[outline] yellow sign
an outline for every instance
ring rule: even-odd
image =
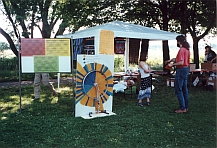
[[[46,39],[45,41],[46,55],[53,56],[70,56],[70,40],[66,39]]]
[[[100,37],[99,52],[101,54],[114,54],[114,33],[113,31],[105,30],[101,30],[100,33]]]

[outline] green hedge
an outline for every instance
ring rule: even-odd
[[[0,69],[3,70],[12,70],[10,71],[16,70],[20,67],[18,67],[19,63],[18,58],[16,57],[12,58],[1,58],[0,61]]]
[[[0,81],[4,82],[5,81],[18,81],[19,79],[19,62],[18,57],[13,57],[15,58],[1,58],[0,61]],[[24,80],[34,80],[34,73],[21,73],[21,79]],[[57,78],[57,73],[50,73],[50,78]]]
[[[12,58],[0,58],[0,81],[12,81],[16,80],[16,82],[19,78],[19,62],[18,57],[14,57]],[[122,57],[116,57],[114,60],[114,71],[117,72],[124,71],[124,58]],[[148,61],[148,63],[152,69],[158,70],[162,70],[164,68],[162,68],[163,66],[160,60],[159,59],[155,59]],[[27,74],[25,73],[26,74],[21,74],[22,81],[23,80],[33,80],[34,78],[34,73]],[[50,73],[50,77],[53,78],[57,78],[57,73]],[[129,67],[138,67],[138,65],[134,64],[130,64]],[[70,75],[71,74],[61,74],[61,77],[66,77]],[[203,58],[200,57],[200,63],[204,62],[203,61]]]

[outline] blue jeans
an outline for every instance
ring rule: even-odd
[[[189,96],[188,95],[188,85],[187,87],[188,80],[189,68],[187,67],[183,68],[178,68],[176,69],[175,82],[175,93],[178,99],[180,108],[181,110],[188,109]]]

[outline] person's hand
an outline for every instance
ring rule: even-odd
[[[166,60],[165,63],[166,64],[170,63],[172,61],[170,60]]]
[[[169,62],[168,66],[171,67],[174,65],[170,63]]]

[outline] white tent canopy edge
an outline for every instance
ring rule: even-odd
[[[77,31],[74,33],[73,33],[62,35],[57,36],[57,38],[70,38],[72,37],[73,39],[90,37],[95,36],[101,30],[110,30],[114,32],[114,37],[133,38],[143,39],[156,40],[174,40],[178,34],[177,33],[160,30],[158,30],[156,29],[133,24],[119,21],[113,21],[115,22],[111,22],[96,26],[89,28],[83,30]]]
[[[133,24],[125,22],[118,21],[114,21],[112,22],[111,22],[96,26],[82,30],[73,33],[62,35],[57,36],[57,38],[69,38],[73,39],[84,38],[94,37],[94,41],[95,55],[99,54],[99,47],[100,31],[103,30],[109,30],[114,32],[114,37],[119,37],[126,38],[125,51],[125,61],[124,59],[125,72],[128,68],[129,62],[129,38],[145,39],[149,39],[150,41],[167,40],[175,40],[175,39],[179,34],[172,32],[165,31],[156,29]]]

